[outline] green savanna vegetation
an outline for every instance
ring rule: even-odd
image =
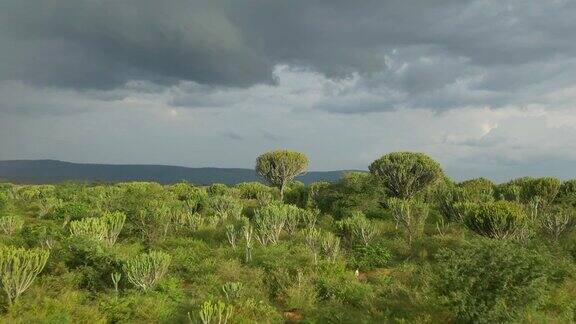
[[[576,180],[564,181],[554,178],[522,178],[498,185],[483,177],[456,183],[447,177],[438,163],[422,153],[393,152],[374,161],[367,172],[350,172],[337,182],[306,185],[292,180],[307,169],[308,158],[299,152],[273,151],[258,157],[255,169],[269,185],[254,182],[226,185],[197,186],[186,183],[163,185],[147,182],[104,184],[73,183],[36,185],[0,184],[0,316],[3,323],[437,323],[568,323],[576,321]]]

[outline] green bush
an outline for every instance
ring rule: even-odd
[[[219,196],[228,194],[230,189],[227,185],[219,183],[214,183],[207,188],[207,191],[210,196]]]
[[[52,218],[65,221],[67,222],[81,219],[92,216],[93,214],[90,206],[85,203],[81,202],[69,202],[57,207],[52,214]]]
[[[562,184],[560,180],[556,178],[550,177],[544,177],[540,178],[532,179],[526,182],[522,189],[522,198],[525,203],[531,203],[534,199],[538,199],[539,203],[542,207],[546,207],[552,203],[556,198],[560,190]]]
[[[392,255],[388,247],[382,242],[378,242],[373,244],[367,245],[358,245],[353,248],[351,257],[350,264],[353,268],[357,268],[364,271],[387,266],[391,259]]]
[[[204,188],[198,187],[193,186],[186,183],[179,183],[169,187],[169,190],[176,195],[176,199],[185,203],[186,205],[192,213],[196,212],[200,212],[204,210],[207,206],[208,194]]]
[[[363,213],[359,212],[354,212],[352,216],[341,220],[337,222],[337,226],[341,234],[350,244],[354,244],[359,243],[368,246],[378,233],[378,229],[376,227],[374,223],[367,219]]]
[[[219,218],[221,222],[225,222],[228,218],[237,219],[241,216],[242,212],[243,206],[242,202],[237,199],[227,195],[220,195],[216,196],[211,196],[208,200],[208,206],[213,214]]]
[[[465,223],[467,227],[481,235],[499,239],[512,238],[519,235],[520,231],[526,223],[526,216],[524,211],[521,206],[515,203],[506,201],[497,201],[490,203],[482,203],[470,206],[465,217]]]
[[[26,293],[21,296],[19,302],[13,305],[2,316],[1,321],[4,323],[25,324],[32,323],[95,323],[102,324],[107,323],[106,317],[102,312],[97,302],[95,302],[89,291],[77,288],[78,277],[76,273],[67,273],[62,275],[54,276],[44,275],[38,278],[38,282],[30,287]]]
[[[435,271],[436,277],[435,286],[439,294],[445,299],[445,303],[454,314],[458,322],[481,323],[499,323],[512,321],[523,311],[527,309],[540,306],[546,299],[548,290],[552,264],[550,260],[540,254],[510,242],[481,239],[472,242],[465,247],[455,250],[443,249],[436,255],[437,265]]]
[[[135,286],[145,291],[153,288],[158,282],[167,272],[171,259],[170,255],[163,252],[153,251],[152,252],[139,255],[125,262],[123,269],[128,280]]]
[[[236,185],[235,184],[235,188],[239,191],[240,198],[247,199],[257,199],[259,195],[266,194],[271,194],[275,191],[269,187],[259,182],[244,182]]]
[[[122,212],[116,212],[114,213],[106,212],[100,217],[92,217],[70,222],[70,231],[72,236],[76,236],[91,240],[95,242],[105,242],[108,246],[112,246],[116,241],[119,234],[123,227],[126,217]]]
[[[24,219],[21,216],[17,215],[3,215],[5,216],[0,216],[0,231],[7,235],[12,235],[16,233],[22,229],[24,223]]]
[[[465,197],[463,198],[467,201],[476,202],[488,202],[494,200],[494,190],[495,184],[488,179],[484,178],[477,178],[464,181],[458,184],[458,187],[462,188],[465,192]]]
[[[10,201],[10,199],[7,192],[3,191],[0,191],[0,212],[2,212],[8,208]]]
[[[562,204],[571,206],[576,208],[576,179],[572,179],[563,182],[560,187],[558,194],[556,197],[556,201]]]
[[[78,273],[80,279],[79,286],[92,290],[99,290],[110,286],[110,273],[120,270],[120,261],[110,248],[102,244],[97,244],[92,240],[81,237],[74,236],[62,240],[61,244],[57,244],[52,250],[52,254],[60,260],[61,264],[47,264],[53,268],[59,269],[63,266],[67,269]]]
[[[288,211],[287,206],[280,203],[274,203],[258,209],[254,213],[254,220],[257,238],[262,245],[272,244],[276,244],[279,242],[280,236],[285,226],[287,218],[287,213]]]
[[[449,221],[455,221],[462,222],[465,214],[465,208],[463,209],[467,204],[493,202],[495,194],[495,186],[490,180],[483,178],[478,178],[465,181],[457,185],[447,181],[436,186],[433,192],[433,199],[437,207],[444,218]]]
[[[407,237],[409,243],[423,235],[425,224],[429,214],[429,205],[421,201],[415,200],[400,199],[396,198],[390,198],[387,203],[396,223],[396,227],[402,227]]]

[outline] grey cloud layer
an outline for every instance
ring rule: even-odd
[[[0,5],[0,78],[23,81],[35,85],[82,89],[113,89],[133,80],[142,80],[165,85],[186,81],[213,86],[247,87],[259,83],[274,84],[274,66],[283,64],[310,69],[332,78],[350,77],[356,73],[362,77],[362,86],[373,95],[374,101],[354,103],[336,93],[334,100],[319,105],[323,110],[350,113],[364,113],[402,107],[444,109],[475,105],[499,106],[531,102],[552,89],[576,83],[576,44],[572,38],[576,25],[576,1],[464,1],[458,0],[426,1],[406,0],[384,1],[319,1],[301,0],[289,1],[153,0],[97,1],[53,0],[33,1],[5,0]],[[194,98],[175,98],[174,105],[194,105]]]

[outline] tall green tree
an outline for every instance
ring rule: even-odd
[[[308,166],[308,159],[305,154],[299,152],[286,150],[275,150],[263,154],[258,157],[256,161],[256,172],[270,184],[280,189],[280,197],[283,201],[285,187],[292,180],[299,175],[305,172]]]
[[[372,163],[369,167],[370,172],[378,179],[380,180],[389,192],[391,196],[403,199],[409,199],[429,186],[439,179],[443,174],[441,167],[438,163],[428,156],[422,153],[406,152],[394,152],[383,156]]]

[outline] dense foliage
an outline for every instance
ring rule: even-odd
[[[326,323],[502,323],[568,323],[576,321],[576,221],[576,180],[563,181],[553,178],[522,178],[498,185],[483,177],[456,183],[444,176],[438,163],[421,153],[400,152],[386,155],[370,165],[371,172],[351,172],[335,183],[315,183],[307,186],[287,176],[269,186],[255,182],[228,186],[217,183],[207,187],[183,183],[167,185],[145,182],[106,184],[69,183],[38,185],[0,184],[0,315],[4,323],[277,323],[287,322]],[[279,151],[257,163],[263,175],[277,172],[284,155],[296,164],[293,174],[303,171],[308,160],[299,153]]]

